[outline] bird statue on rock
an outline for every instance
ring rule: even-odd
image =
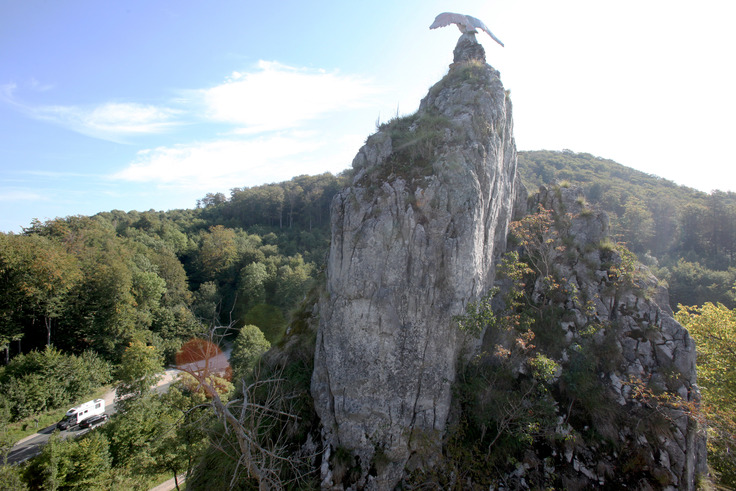
[[[430,27],[430,29],[434,29],[447,26],[454,23],[463,34],[468,33],[476,34],[478,28],[484,31],[495,41],[503,47],[504,45],[485,25],[482,21],[472,16],[449,12],[445,12],[438,15]]]

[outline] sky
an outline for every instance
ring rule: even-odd
[[[1,0],[0,5],[0,231],[20,232],[33,221],[102,211],[192,208],[207,194],[284,180],[303,174],[337,173],[349,167],[354,156],[379,122],[414,112],[430,87],[446,73],[460,32],[454,26],[428,30],[436,15],[447,10],[479,17],[506,46],[501,47],[481,32],[476,37],[485,47],[487,62],[497,69],[514,105],[514,132],[518,150],[570,150],[589,153],[707,192],[715,189],[736,191],[736,163],[732,146],[736,132],[735,2],[731,0],[554,0],[373,0],[369,2],[326,1],[172,0]]]

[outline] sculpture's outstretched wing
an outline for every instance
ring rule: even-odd
[[[504,45],[487,27],[482,21],[474,17],[468,15],[464,17],[467,17],[474,27],[480,29],[484,31],[495,41],[503,47]]]
[[[457,24],[464,33],[462,26],[467,25],[467,16],[460,14],[448,12],[445,12],[438,15],[430,27],[430,29],[434,29],[447,26],[451,24]]]
[[[504,45],[487,27],[483,22],[476,18],[471,16],[449,12],[445,12],[438,15],[430,26],[430,29],[434,29],[447,26],[451,24],[456,24],[462,33],[471,31],[475,33],[475,29],[480,29],[486,32],[491,38],[502,46]]]

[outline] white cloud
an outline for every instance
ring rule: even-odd
[[[168,107],[130,102],[109,102],[89,106],[67,105],[40,105],[36,106],[25,103],[16,96],[18,86],[14,83],[0,84],[0,99],[33,118],[61,126],[79,133],[96,138],[117,142],[125,142],[128,137],[166,132],[179,123],[175,120],[183,111]],[[33,91],[44,92],[53,89],[51,85],[42,85],[33,78],[29,86]]]
[[[0,85],[0,100],[13,104],[14,102],[14,94],[17,88],[17,84],[13,83],[8,83]]]
[[[256,138],[236,140],[222,140],[155,148],[139,152],[137,158],[128,167],[112,176],[115,179],[138,182],[149,182],[178,187],[203,189],[241,186],[245,182],[262,182],[272,176],[276,176],[287,167],[297,170],[304,157],[320,149],[322,145],[317,139],[305,138],[300,135],[278,135],[265,138]],[[294,174],[287,174],[282,179],[287,179]]]
[[[17,98],[17,85],[12,83],[0,86],[0,99],[14,106],[31,117],[52,123],[91,137],[122,143],[127,142],[132,137],[166,132],[184,123],[184,119],[232,125],[231,134],[254,134],[262,132],[295,128],[307,121],[323,117],[327,114],[367,106],[370,96],[380,92],[371,81],[354,76],[322,70],[292,67],[275,62],[260,61],[251,71],[235,71],[222,83],[211,88],[182,91],[188,96],[169,100],[166,105],[143,104],[135,102],[106,102],[90,106],[72,105],[30,105]],[[33,79],[28,87],[35,92],[50,91],[54,86],[41,83]]]
[[[180,111],[164,107],[134,103],[119,103],[111,102],[91,107],[69,106],[42,106],[29,109],[31,115],[38,119],[45,120],[63,126],[80,133],[97,138],[118,142],[124,142],[129,136],[159,133],[169,130],[172,126],[178,124],[173,120]]]
[[[13,189],[4,189],[0,191],[0,201],[16,202],[23,201],[46,201],[49,199],[48,197],[35,192],[23,190]]]
[[[298,174],[312,174],[327,171],[337,172],[347,168],[365,135],[342,138],[327,137],[308,123],[328,115],[365,106],[372,95],[378,93],[377,87],[367,80],[326,71],[290,67],[274,62],[260,61],[255,70],[247,72],[233,72],[223,84],[189,94],[183,101],[192,106],[192,94],[202,104],[205,120],[232,126],[228,138],[159,147],[140,151],[133,162],[111,177],[117,180],[153,183],[161,187],[197,190],[205,192],[286,180]]]
[[[247,73],[235,72],[222,84],[200,92],[207,109],[207,116],[213,120],[232,124],[240,127],[240,132],[250,133],[295,127],[306,121],[318,118],[332,112],[363,107],[367,102],[368,97],[379,92],[377,88],[367,80],[334,72],[291,67],[275,62],[259,61],[258,70]]]
[[[32,77],[30,81],[30,88],[37,92],[45,92],[50,90],[54,88],[53,84],[48,84],[42,83],[38,80],[37,79]]]

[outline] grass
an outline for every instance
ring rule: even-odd
[[[447,130],[452,131],[453,127],[451,122],[443,116],[431,113],[416,113],[410,116],[398,117],[380,125],[379,130],[390,137],[392,146],[392,152],[384,161],[369,170],[358,184],[368,190],[371,197],[383,183],[398,178],[402,179],[409,183],[422,179],[434,173],[435,152],[444,140]]]
[[[601,251],[602,252],[606,253],[610,253],[616,250],[616,243],[609,237],[604,237],[600,242],[599,247]]]
[[[470,60],[470,61],[459,63],[452,67],[442,80],[433,86],[430,90],[431,97],[436,97],[439,92],[445,88],[452,86],[457,86],[467,82],[479,86],[486,82],[486,74],[487,72],[485,63],[478,60]]]

